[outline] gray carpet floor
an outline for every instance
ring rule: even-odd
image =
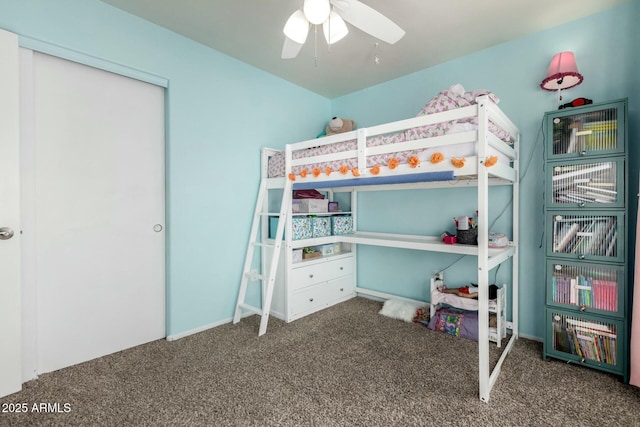
[[[477,343],[428,330],[423,326],[386,318],[378,314],[382,303],[362,298],[356,298],[289,324],[271,318],[267,335],[257,338],[258,316],[252,316],[235,325],[228,324],[172,342],[161,340],[44,375],[26,384],[21,392],[0,399],[0,425],[7,426],[447,426],[640,426],[640,389],[623,383],[616,376],[554,360],[542,361],[542,343],[520,338],[507,358],[487,404],[478,399]],[[7,413],[10,404],[23,404],[29,408],[26,413]],[[491,359],[496,361],[501,352],[491,343]],[[44,402],[54,413],[33,410]]]

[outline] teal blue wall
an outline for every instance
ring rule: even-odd
[[[259,180],[260,161],[259,147],[285,144],[317,134],[330,114],[329,100],[96,0],[0,0],[0,28],[25,36],[156,75],[168,79],[167,105],[168,121],[167,156],[168,310],[168,335],[177,334],[230,318],[233,312]]]
[[[637,122],[640,91],[638,50],[640,35],[634,24],[640,8],[639,0],[587,18],[482,51],[331,101],[192,41],[95,0],[0,0],[0,28],[167,79],[168,143],[167,147],[168,335],[177,334],[229,319],[233,311],[259,178],[259,146],[279,146],[314,136],[332,114],[355,119],[361,127],[413,116],[436,92],[457,82],[469,89],[488,88],[501,96],[501,106],[522,130],[522,162],[532,156],[530,172],[522,182],[521,213],[521,331],[529,336],[543,336],[543,255],[539,246],[542,235],[542,153],[538,131],[543,113],[556,107],[554,95],[538,89],[552,55],[563,50],[573,50],[585,83],[565,93],[566,100],[585,95],[597,102],[629,96],[632,116]],[[373,214],[361,217],[361,226],[399,232],[433,234],[450,226],[450,217],[476,207],[460,207],[460,201],[472,196],[472,192],[439,190],[431,192],[407,191],[362,195],[360,210]],[[359,251],[359,285],[423,298],[428,275],[453,263],[457,257],[408,251],[364,247]],[[472,280],[476,268],[464,259],[447,271],[447,277],[462,282]],[[508,196],[497,190],[491,212],[494,216],[506,206]],[[495,227],[509,232],[508,213]],[[498,271],[498,281],[509,281],[508,267]],[[636,149],[631,167],[637,182],[638,154]],[[638,135],[638,124],[633,124],[633,132]]]
[[[522,179],[520,205],[520,327],[523,335],[543,337],[544,307],[544,254],[540,244],[543,237],[542,209],[543,191],[541,122],[544,112],[556,109],[556,94],[540,90],[539,85],[554,54],[566,50],[574,52],[579,70],[584,76],[584,83],[567,91],[564,96],[566,102],[577,97],[587,97],[597,102],[629,97],[632,123],[638,121],[638,59],[640,52],[638,40],[637,20],[640,1],[636,0],[610,10],[523,38],[496,46],[389,82],[333,100],[333,114],[354,119],[361,126],[368,126],[415,115],[428,100],[444,88],[459,82],[468,90],[484,88],[493,91],[501,98],[500,105],[522,132],[521,147],[521,169],[525,169],[530,157],[529,173]],[[369,193],[360,196],[359,228],[364,230],[379,228],[389,231],[425,234],[437,234],[446,230],[453,231],[451,217],[472,213],[476,205],[463,202],[475,197],[475,192],[468,190],[439,190],[435,191],[410,191],[394,193]],[[358,285],[382,291],[397,292],[409,297],[426,298],[426,282],[431,272],[448,267],[459,258],[455,256],[419,253],[399,249],[361,248],[358,254]],[[476,260],[463,259],[445,272],[445,278],[456,284],[470,283],[476,275]],[[490,215],[495,216],[508,204],[508,193],[492,190]],[[493,227],[493,231],[510,233],[508,213]],[[632,178],[637,192],[638,155],[635,149],[631,164]],[[510,282],[509,268],[501,268],[497,273],[499,283]],[[636,123],[633,131],[638,135]]]

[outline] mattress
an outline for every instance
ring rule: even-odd
[[[397,133],[376,136],[368,138],[366,142],[367,147],[373,147],[469,131],[477,129],[477,118],[471,117],[460,120],[444,122],[413,128]],[[368,168],[378,165],[385,165],[392,157],[397,159],[400,164],[406,163],[411,156],[416,156],[422,161],[426,161],[436,152],[442,153],[445,158],[475,156],[477,152],[477,142],[465,143],[418,150],[413,150],[368,156],[367,161]],[[421,116],[473,105],[477,96],[488,95],[495,103],[500,101],[494,94],[484,90],[467,92],[459,85],[454,85],[431,99],[417,115]],[[355,139],[308,149],[292,151],[292,159],[299,159],[348,151],[357,149],[357,143]],[[358,166],[356,157],[345,159],[292,167],[292,172],[297,175],[304,169],[309,170],[315,168],[338,170],[345,165],[350,169]],[[285,173],[285,152],[280,152],[270,158],[268,166],[268,177],[282,177]],[[505,142],[511,143],[511,137],[507,132],[490,122],[489,131]],[[489,147],[488,154],[497,156],[499,162],[509,162],[508,158],[500,152]]]

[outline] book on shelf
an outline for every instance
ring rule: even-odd
[[[554,324],[554,345],[556,350],[565,352],[583,358],[612,365],[617,365],[617,335],[614,333],[595,330],[578,326],[564,326],[560,324]],[[567,319],[568,324],[570,319]]]
[[[553,251],[557,253],[567,253],[586,254],[600,256],[616,256],[616,248],[615,243],[617,235],[616,217],[598,217],[590,218],[578,217],[554,218],[553,243]]]
[[[592,150],[602,150],[615,148],[617,132],[617,120],[607,120],[605,121],[596,121],[585,123],[583,126],[583,131],[586,139],[585,143],[585,147]]]
[[[552,181],[554,201],[558,202],[573,203],[611,203],[615,201],[617,197],[616,184],[616,163],[609,160],[609,162],[586,164],[582,164],[559,166],[554,167]]]
[[[572,305],[584,306],[588,308],[614,312],[618,311],[618,285],[616,281],[595,279],[581,275],[574,278],[561,276],[552,276],[552,289],[553,301],[558,303]]]

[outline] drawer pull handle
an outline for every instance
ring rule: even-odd
[[[580,305],[580,311],[584,311],[586,310],[586,306],[584,305]]]
[[[341,266],[340,269],[341,270],[343,270],[345,268]]]
[[[313,276],[315,275],[311,274],[310,273],[309,278],[313,278]]]
[[[580,204],[579,202],[579,207],[585,207],[586,205],[586,203],[585,202],[581,202]]]
[[[309,301],[312,302],[315,300],[312,298],[310,298]]]
[[[587,151],[586,150],[582,150],[580,153],[580,156],[585,156],[587,155]]]
[[[340,288],[340,291],[343,292],[344,290],[344,288]]]
[[[578,259],[583,260],[585,259],[585,255],[584,254],[580,254],[578,257]]]
[[[581,363],[585,363],[586,361],[586,359],[584,358],[582,358],[580,359]]]

